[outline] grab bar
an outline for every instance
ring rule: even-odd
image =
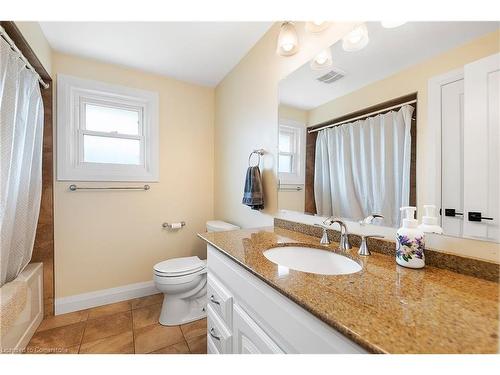
[[[125,186],[119,187],[121,186],[113,187],[78,187],[77,185],[73,184],[69,186],[69,190],[71,191],[82,190],[142,190],[146,191],[150,189],[150,185],[138,186],[131,186],[129,187]]]
[[[289,187],[285,188],[281,187],[280,186],[279,191],[301,191],[303,188],[301,186],[297,186],[295,187]]]

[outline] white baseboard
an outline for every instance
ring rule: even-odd
[[[148,281],[101,290],[55,299],[55,315],[58,315],[113,303],[154,294],[159,293],[155,286],[153,281]]]

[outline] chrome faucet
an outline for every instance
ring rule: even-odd
[[[384,236],[382,235],[363,235],[361,238],[361,244],[359,249],[358,254],[363,256],[367,256],[371,255],[371,253],[368,246],[367,239],[370,238],[384,238]]]
[[[383,219],[384,217],[383,215],[377,214],[372,214],[366,217],[362,220],[359,221],[359,224],[362,226],[372,223],[374,219],[381,218]]]
[[[326,225],[322,224],[314,224],[314,225],[322,228],[323,229],[323,233],[320,242],[321,245],[328,245],[331,243],[329,238],[327,230],[328,228]]]
[[[340,239],[340,249],[345,251],[351,249],[352,247],[349,240],[349,234],[345,222],[339,218],[333,217],[329,217],[323,222],[324,226],[322,226],[324,229],[324,234],[326,231],[326,229],[335,223],[339,224],[341,230]]]
[[[380,235],[362,235],[361,238],[361,242],[358,254],[363,256],[367,256],[371,255],[371,253],[368,246],[367,239],[370,238],[384,238],[384,236]],[[377,214],[373,214],[368,216],[358,223],[362,226],[372,223],[373,220],[377,218],[384,218],[384,216]]]

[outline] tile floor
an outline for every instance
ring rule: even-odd
[[[154,295],[116,303],[71,313],[51,317],[44,319],[26,348],[27,353],[105,354],[116,353],[126,354],[141,353],[164,354],[207,354],[206,319],[178,326],[169,327],[160,325],[158,321],[162,302],[162,294]]]

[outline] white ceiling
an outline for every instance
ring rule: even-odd
[[[102,61],[126,66],[206,86],[216,86],[264,34],[271,26],[273,22],[40,22],[41,27],[51,47],[57,51],[95,59]]]
[[[280,82],[279,90],[280,102],[287,105],[305,110],[309,110],[336,98],[345,95],[371,83],[389,76],[405,68],[409,67],[468,41],[500,28],[500,22],[410,22],[399,27],[391,29],[384,29],[379,22],[368,22],[367,27],[370,40],[368,45],[362,50],[355,52],[344,52],[340,41],[332,47],[332,52],[334,69],[340,69],[346,73],[345,77],[330,84],[321,83],[315,79],[330,70],[321,72],[313,71],[307,63]]]

